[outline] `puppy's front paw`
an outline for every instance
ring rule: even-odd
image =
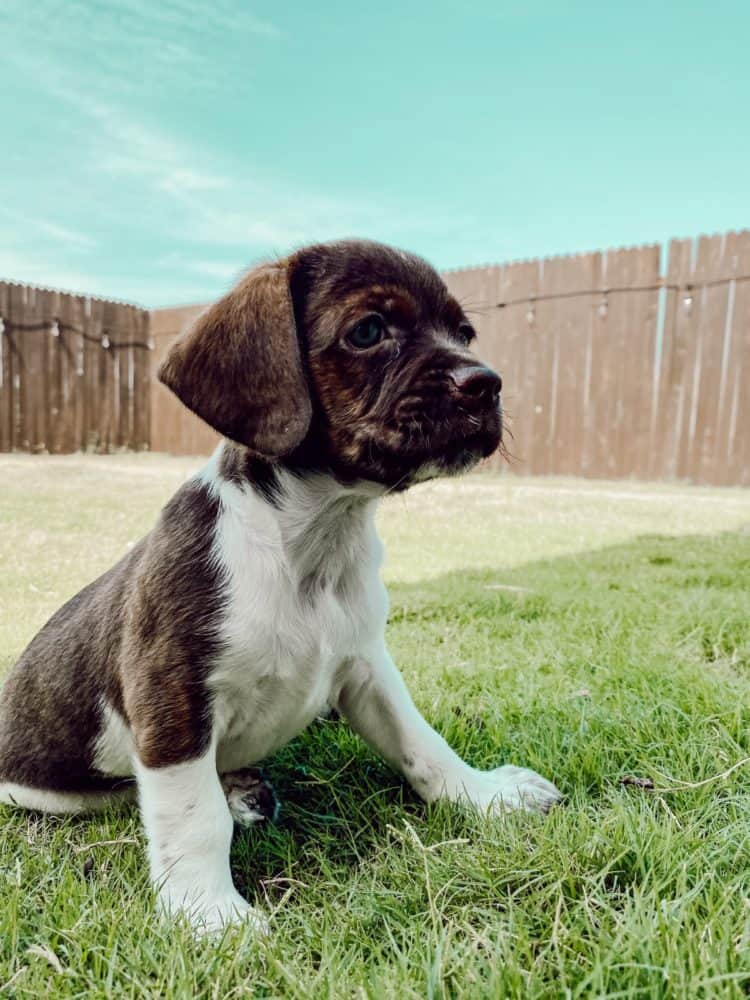
[[[266,936],[269,932],[268,920],[262,913],[250,905],[238,892],[234,891],[214,896],[203,896],[193,897],[177,894],[165,887],[159,892],[157,900],[157,911],[162,918],[174,920],[183,917],[188,921],[197,937],[201,937],[221,933],[227,926],[247,926],[258,936]]]
[[[224,774],[221,778],[221,782],[233,820],[238,825],[245,828],[266,820],[274,822],[278,816],[279,803],[272,785],[264,779],[262,772],[256,768],[249,767]]]
[[[489,772],[476,772],[478,780],[465,787],[461,799],[485,813],[495,814],[509,810],[521,810],[539,813],[546,813],[563,798],[561,793],[552,783],[531,769],[522,768],[511,765],[506,765]]]

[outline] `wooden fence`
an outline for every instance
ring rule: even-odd
[[[517,459],[514,467],[525,473],[684,480],[715,484],[750,485],[750,231],[670,242],[665,273],[660,270],[661,249],[654,245],[452,272],[445,276],[452,291],[474,315],[479,331],[479,352],[504,375],[504,401],[512,419],[510,449]]]
[[[750,484],[750,231],[670,242],[664,271],[660,246],[654,245],[453,271],[444,275],[451,290],[464,305],[479,331],[478,353],[503,374],[504,404],[510,416],[512,469],[522,473],[579,475],[606,478],[677,479],[716,484]],[[181,407],[161,386],[155,386],[152,406],[155,417],[152,444],[156,450],[198,454],[208,452],[218,437]],[[152,325],[158,358],[201,307],[153,312]]]
[[[750,485],[750,231],[671,242],[665,254],[655,245],[447,272],[443,277],[476,323],[479,354],[503,374],[505,406],[510,416],[512,468],[522,473],[583,475],[590,477],[688,480],[701,483]],[[5,326],[0,342],[0,449],[70,451],[79,448],[145,447],[177,454],[208,454],[218,437],[151,377],[168,347],[204,306],[157,310],[149,315],[131,306],[0,283],[0,316]],[[146,350],[150,335],[155,350]]]
[[[0,451],[20,450],[57,453],[84,450],[108,451],[116,448],[141,449],[150,447],[151,366],[149,344],[149,313],[131,305],[0,281]]]

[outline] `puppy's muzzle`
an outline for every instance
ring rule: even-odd
[[[451,396],[465,409],[471,411],[477,411],[497,408],[502,384],[501,377],[486,365],[462,365],[449,373],[449,381]]]

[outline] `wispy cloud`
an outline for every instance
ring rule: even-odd
[[[81,250],[91,250],[97,246],[97,240],[86,234],[53,221],[41,219],[10,209],[5,206],[0,206],[0,217],[13,223],[14,227],[21,227],[43,235],[64,246]]]
[[[164,130],[155,129],[133,119],[126,113],[112,105],[82,100],[74,97],[73,101],[81,111],[97,122],[98,130],[91,140],[88,152],[93,168],[108,176],[127,175],[169,195],[223,190],[229,186],[229,178],[212,170],[196,166],[198,155],[193,148],[168,135]]]
[[[182,33],[192,30],[204,32],[223,31],[248,33],[275,38],[281,37],[281,32],[273,23],[257,17],[243,4],[239,6],[222,0],[214,0],[209,6],[202,0],[163,0],[158,5],[146,0],[117,0],[110,6],[120,13],[124,12],[138,23]]]
[[[209,8],[195,0],[168,0],[156,5],[147,0],[73,0],[62,10],[46,1],[30,6],[12,0],[25,44],[8,46],[4,53],[24,86],[38,95],[39,113],[62,144],[52,184],[27,183],[21,162],[12,191],[0,180],[0,202],[34,203],[34,215],[9,217],[11,232],[5,242],[6,268],[12,265],[13,276],[39,282],[69,286],[85,279],[91,267],[90,292],[162,303],[210,297],[254,260],[312,240],[364,233],[398,242],[400,233],[409,233],[416,216],[403,205],[369,191],[367,197],[341,190],[326,195],[301,176],[302,167],[293,162],[285,176],[228,145],[193,135],[153,105],[160,92],[158,73],[164,73],[173,97],[184,101],[190,93],[204,98],[203,87],[219,86],[222,67],[207,59],[203,39],[216,32],[229,43],[238,35],[243,41],[234,54],[244,58],[247,46],[277,45],[284,38],[273,24],[256,18],[244,3],[221,0]],[[87,25],[85,34],[71,29],[69,23]],[[443,224],[433,216],[427,226],[437,229]],[[43,136],[45,124],[40,118],[36,133]],[[103,246],[107,252],[90,259]]]
[[[174,236],[200,244],[251,248],[264,247],[284,247],[311,237],[323,227],[328,231],[350,232],[363,222],[363,215],[374,217],[377,208],[363,210],[361,204],[352,199],[327,197],[305,189],[297,183],[270,178],[244,164],[217,163],[211,153],[136,120],[115,106],[73,98],[79,109],[97,122],[98,128],[88,151],[92,167],[104,177],[123,176],[165,199],[165,211],[169,203],[179,210],[172,224]]]
[[[3,57],[16,58],[19,49],[31,52],[45,52],[55,59],[63,77],[88,80],[94,83],[91,93],[100,93],[102,88],[112,93],[154,96],[159,85],[179,83],[182,88],[215,86],[226,79],[222,65],[211,58],[207,42],[220,42],[227,48],[227,42],[255,37],[260,43],[273,44],[283,40],[283,33],[271,22],[256,16],[245,1],[213,0],[210,5],[198,0],[92,0],[69,0],[63,5],[42,0],[31,5],[25,0],[6,0],[0,19],[12,24],[18,45],[4,49]],[[133,72],[133,56],[137,58],[137,71]]]
[[[180,211],[175,235],[206,245],[283,248],[325,232],[331,236],[347,234],[384,217],[384,206],[341,196],[334,198],[306,189],[297,182],[270,177],[246,164],[217,163],[215,154],[139,119],[113,102],[86,93],[69,82],[61,83],[54,66],[34,64],[36,81],[50,94],[96,126],[84,132],[88,138],[81,151],[93,170],[106,179],[122,176],[174,203]]]

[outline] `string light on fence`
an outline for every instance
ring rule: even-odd
[[[729,277],[722,277],[694,283],[675,283],[661,278],[654,283],[642,285],[626,285],[604,289],[596,288],[536,294],[533,299],[534,304],[544,301],[572,300],[587,297],[605,296],[599,311],[607,309],[607,298],[610,294],[654,292],[664,290],[680,293],[687,292],[687,297],[683,300],[686,310],[692,306],[692,298],[696,289],[713,288],[725,285],[737,285],[744,282],[750,282],[750,274],[733,275]],[[501,309],[526,305],[529,300],[525,296],[494,303],[494,308]]]
[[[607,318],[608,312],[608,300],[606,292],[605,292],[599,305],[598,309],[598,313],[599,317],[603,320]]]
[[[687,294],[684,298],[683,303],[685,313],[689,318],[692,314],[693,298],[691,294]]]
[[[529,300],[528,309],[526,313],[526,319],[529,326],[533,327],[535,323],[536,315],[535,309],[535,305],[533,300]]]
[[[10,340],[11,334],[17,331],[23,333],[35,331],[46,332],[60,341],[61,346],[66,352],[70,353],[64,334],[72,334],[79,335],[84,341],[95,344],[106,350],[126,350],[133,349],[154,350],[154,343],[152,339],[148,341],[132,340],[121,340],[112,342],[106,332],[99,336],[90,333],[85,329],[55,318],[26,323],[5,319],[0,316],[0,334],[5,334]],[[13,340],[10,346],[13,350]]]

